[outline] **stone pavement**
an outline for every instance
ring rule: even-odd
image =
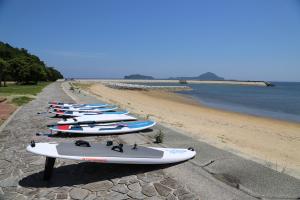
[[[46,124],[56,123],[57,119],[51,118],[45,114],[38,115],[37,112],[42,112],[46,110],[47,102],[53,100],[59,100],[72,103],[72,99],[65,94],[61,88],[59,81],[48,86],[38,95],[36,99],[22,107],[13,118],[0,133],[0,199],[83,199],[87,200],[100,199],[167,199],[171,200],[180,199],[198,199],[198,196],[193,193],[183,184],[181,184],[172,177],[165,173],[164,168],[171,166],[166,165],[161,166],[131,165],[119,165],[79,162],[69,160],[57,159],[51,181],[43,181],[42,178],[45,160],[45,157],[38,156],[25,151],[26,147],[32,139],[38,142],[61,141],[75,141],[79,137],[52,137],[36,136],[35,132],[47,132]],[[108,140],[120,141],[119,136],[96,136],[90,137],[84,136],[79,139],[97,142],[104,142]],[[87,101],[88,97],[83,93],[81,101]]]

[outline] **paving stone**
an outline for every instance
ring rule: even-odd
[[[177,197],[175,195],[171,194],[169,194],[166,199],[169,200],[177,200]]]
[[[173,189],[177,189],[178,188],[178,184],[176,180],[172,178],[169,177],[165,179],[160,182],[162,184]]]
[[[38,192],[38,190],[36,189],[22,188],[24,187],[18,187],[16,191],[20,194],[22,194],[29,197],[35,196]]]
[[[146,177],[146,174],[144,173],[139,173],[141,174],[137,174],[137,178],[140,180],[141,180]]]
[[[56,195],[56,199],[68,199],[68,194],[66,193],[57,193]]]
[[[16,200],[26,200],[28,198],[23,195],[18,195],[18,196],[13,199]]]
[[[139,183],[134,183],[129,185],[128,184],[128,188],[133,191],[137,192],[141,191],[142,188],[141,187]]]
[[[115,178],[110,180],[112,181],[114,185],[117,185],[119,183],[120,179],[119,178]]]
[[[36,198],[40,198],[44,197],[50,193],[50,191],[45,189],[41,189],[43,190],[39,190],[35,196]]]
[[[54,192],[52,192],[48,193],[45,197],[47,199],[55,199],[56,195]]]
[[[128,199],[128,196],[125,194],[124,194],[117,192],[113,191],[104,196],[104,199],[121,200]]]
[[[102,197],[106,196],[109,192],[110,191],[104,190],[102,191],[97,192],[97,197]]]
[[[189,191],[182,187],[178,188],[178,189],[174,191],[174,195],[179,196],[181,196],[185,194],[189,193]]]
[[[3,199],[15,199],[19,194],[15,192],[5,192],[3,196],[6,197]]]
[[[75,188],[71,190],[69,194],[70,194],[70,196],[72,199],[81,200],[88,196],[89,192],[88,190],[79,188]]]
[[[85,185],[81,188],[87,189],[91,191],[97,191],[106,190],[110,189],[113,185],[114,184],[110,181],[102,181],[100,182],[90,183],[86,185]]]
[[[112,187],[111,190],[121,193],[126,194],[128,191],[129,193],[129,190],[125,184],[119,184],[117,185]]]
[[[20,178],[16,177],[10,177],[1,181],[0,182],[0,187],[16,187],[18,184],[18,179]]]
[[[188,194],[185,194],[181,196],[178,197],[179,200],[195,200],[199,198],[196,198],[196,196],[190,193],[186,193]]]
[[[137,176],[133,175],[131,176],[126,176],[122,177],[119,181],[120,184],[130,184],[138,182]]]
[[[154,196],[152,197],[146,197],[145,200],[165,200],[165,198],[163,197],[158,196]]]
[[[157,193],[153,185],[149,184],[142,186],[142,193],[147,196],[150,197],[157,195]]]
[[[98,197],[94,194],[90,194],[89,196],[84,199],[85,200],[94,200]]]
[[[163,178],[164,180],[164,174],[163,176],[162,172],[158,171],[153,171],[155,172],[149,172],[145,174],[140,174],[138,175],[138,179],[143,181],[147,183],[156,182],[158,182],[162,180]]]
[[[129,192],[127,195],[132,198],[135,199],[142,199],[146,198],[146,196],[140,192],[135,192],[131,191],[133,192]]]
[[[173,191],[169,188],[159,183],[154,183],[154,186],[156,190],[161,196],[165,196],[165,197],[171,193],[169,192]]]
[[[5,160],[1,159],[0,162],[0,168],[3,169],[1,168],[6,168],[10,166],[11,164],[11,163]]]

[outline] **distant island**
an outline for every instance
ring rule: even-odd
[[[155,79],[151,76],[147,76],[138,74],[131,74],[133,75],[124,76],[124,79],[128,79],[141,80],[151,80]]]
[[[198,76],[194,77],[172,77],[168,79],[171,80],[194,80],[211,81],[221,81],[226,80],[222,77],[220,77],[215,74],[211,72],[207,72],[205,73],[204,73]]]

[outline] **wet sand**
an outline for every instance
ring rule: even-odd
[[[231,151],[244,157],[256,160],[270,167],[275,166],[276,170],[287,172],[292,171],[298,174],[300,170],[300,124],[272,119],[225,111],[206,107],[188,97],[164,91],[142,91],[120,90],[109,88],[101,84],[94,84],[87,88],[92,93],[99,96],[103,100],[112,103],[117,104],[133,113],[141,115],[157,121],[169,127],[180,131],[197,139]]]

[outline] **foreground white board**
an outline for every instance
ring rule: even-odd
[[[120,146],[112,144],[112,145],[89,143],[90,147],[82,146],[77,146],[73,143],[59,143],[52,142],[48,143],[36,143],[27,147],[27,151],[36,154],[48,157],[55,158],[59,158],[85,161],[105,163],[126,164],[164,164],[180,162],[193,158],[197,154],[193,149],[173,148],[169,148],[147,147],[138,146],[134,149],[134,145],[122,145],[122,153],[119,148],[114,149],[114,147]]]

